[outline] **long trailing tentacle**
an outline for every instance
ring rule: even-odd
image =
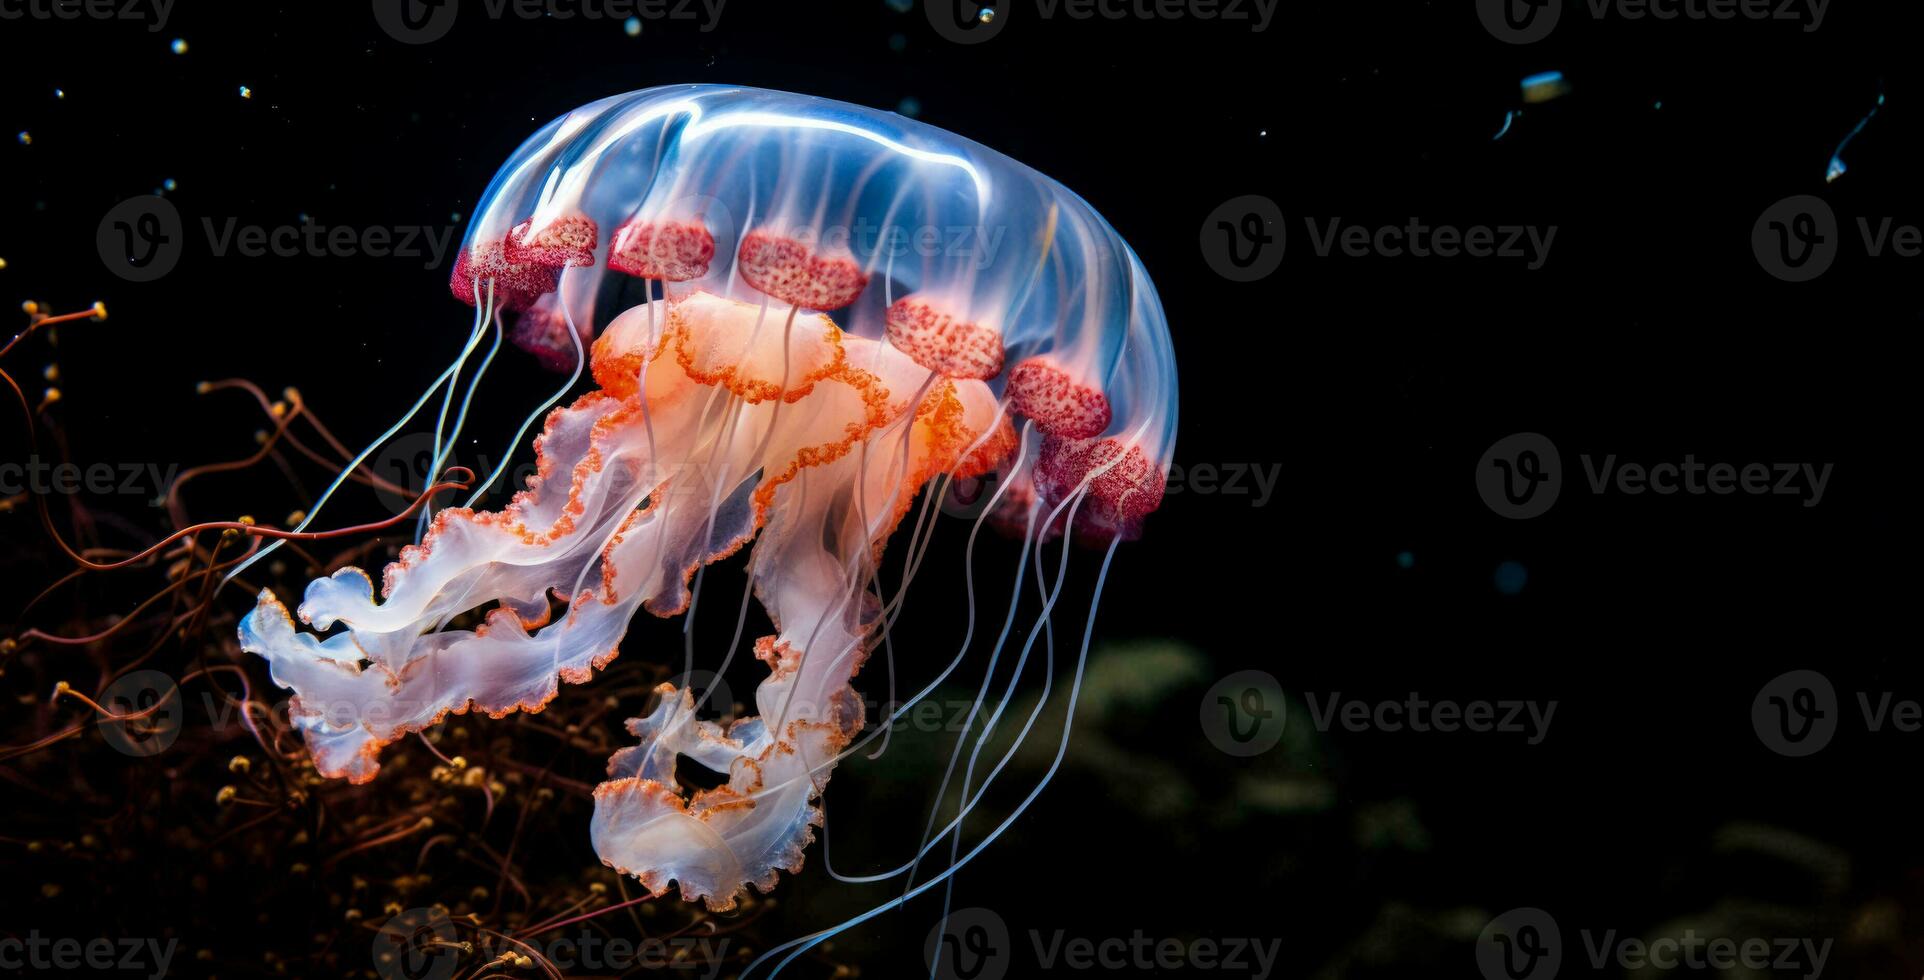
[[[404,415],[360,452],[341,471],[317,499],[293,531],[303,532],[314,520],[332,496],[371,455],[406,426],[443,384],[451,384],[454,376],[483,336],[483,327],[492,313],[495,300],[492,279],[488,283],[486,305],[477,311],[474,328],[456,360],[425,390]],[[225,586],[280,545],[276,541],[230,570],[220,583]]]
[[[449,402],[455,388],[452,378],[446,389],[440,417],[436,424],[434,448],[427,473],[430,477],[441,470],[455,450],[467,419],[473,399],[482,379],[487,373],[502,345],[504,331],[500,319],[500,310],[492,311],[493,340],[487,352],[477,367],[466,388],[452,429],[443,434]],[[424,508],[417,520],[415,539],[418,542],[431,515],[431,508]]]
[[[781,954],[786,953],[770,972],[772,977],[799,956],[830,938],[907,902],[949,879],[992,844],[1033,804],[1060,768],[1065,755],[1085,671],[1095,617],[1095,602],[1100,598],[1120,538],[1112,539],[1105,552],[1092,598],[1091,612],[1084,629],[1065,717],[1063,732],[1056,752],[1042,778],[1005,818],[965,855],[939,874],[899,896],[835,925],[795,940],[780,944],[764,952],[742,970],[740,976],[746,978],[760,965]]]
[[[495,466],[461,506],[470,508],[487,493],[505,470],[529,429],[537,419],[541,418],[572,389],[580,377],[586,364],[586,353],[581,344],[579,332],[575,328],[573,322],[568,320],[568,333],[572,339],[576,360],[574,370],[567,381],[559,387],[521,422],[515,433],[508,441],[506,449]]]

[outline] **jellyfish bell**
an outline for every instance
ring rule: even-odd
[[[1045,562],[1041,543],[1066,534],[1104,547],[1097,596],[1119,541],[1139,535],[1161,500],[1176,429],[1176,374],[1167,328],[1153,285],[1128,244],[1085,202],[1048,177],[967,139],[888,113],[782,92],[703,85],[652,89],[588,104],[540,129],[498,171],[471,223],[451,288],[484,319],[500,308],[523,312],[514,339],[558,366],[569,356],[595,387],[541,418],[536,473],[502,510],[445,509],[379,578],[350,567],[313,581],[293,612],[266,590],[241,627],[242,647],[267,659],[323,776],[374,779],[384,745],[454,713],[540,711],[564,683],[587,683],[616,656],[634,613],[679,616],[699,601],[704,567],[746,549],[749,588],[776,630],[750,646],[768,669],[747,715],[726,726],[702,718],[703,699],[666,684],[597,789],[590,836],[603,863],[719,910],[802,866],[834,767],[960,668],[976,636],[974,603],[961,650],[910,654],[940,669],[923,691],[872,726],[852,682],[888,633],[936,524],[930,501],[953,480],[982,480],[995,488],[973,517],[1015,528],[1023,540],[1002,632],[994,641],[969,725],[994,726],[1011,701],[989,691],[1006,647],[1015,644],[1013,686],[1034,661],[1049,687],[1056,671],[1052,617],[1071,563],[1068,550]],[[904,867],[903,901],[949,878],[1004,827],[918,882],[915,874],[940,841],[962,841],[962,825],[1010,756],[978,781],[976,738],[952,820],[939,791],[922,848]],[[684,755],[729,778],[705,791],[680,784],[674,762]],[[1010,637],[1029,574],[1042,599],[1036,627]],[[876,572],[895,539],[909,570],[891,595]],[[1091,627],[1085,626],[1069,698],[1078,690]],[[449,625],[466,612],[479,615],[472,629]],[[742,636],[717,655],[724,671]]]

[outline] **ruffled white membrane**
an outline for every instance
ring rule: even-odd
[[[778,869],[796,870],[821,814],[814,801],[831,775],[828,764],[863,726],[863,707],[849,683],[868,653],[879,609],[864,589],[869,565],[923,483],[937,473],[982,473],[1008,454],[1015,442],[989,388],[979,381],[939,379],[888,346],[846,334],[821,314],[794,314],[696,291],[670,305],[657,338],[640,316],[605,332],[594,348],[594,374],[603,387],[550,414],[536,445],[539,475],[500,513],[455,508],[438,514],[425,538],[386,568],[378,599],[369,575],[352,567],[311,582],[294,616],[267,590],[240,626],[242,648],[267,658],[274,682],[293,691],[292,716],[323,776],[372,780],[382,746],[453,713],[540,710],[563,682],[582,683],[613,657],[637,606],[666,617],[687,608],[691,573],[755,540],[748,567],[756,595],[779,631],[755,647],[772,671],[754,695],[760,714],[723,729],[695,719],[691,695],[664,684],[657,710],[628,724],[641,743],[617,753],[596,795],[593,841],[603,860],[659,892],[676,881],[684,898],[730,908],[746,884],[772,888]],[[689,795],[674,779],[680,753],[730,777],[727,785]],[[445,629],[454,616],[486,610],[474,629]],[[550,595],[566,606],[550,621]]]

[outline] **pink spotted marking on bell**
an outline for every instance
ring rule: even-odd
[[[599,239],[598,226],[591,218],[577,213],[560,216],[536,228],[532,219],[516,225],[505,239],[505,256],[511,262],[554,268],[593,265]]]
[[[1001,372],[1004,352],[1000,334],[988,326],[962,320],[948,312],[947,305],[933,298],[917,295],[902,298],[890,306],[887,313],[887,333],[891,342],[919,364],[945,376],[983,380],[994,378]]]
[[[699,279],[707,275],[715,252],[715,241],[709,230],[697,220],[684,221],[669,219],[657,220],[637,218],[622,225],[618,231],[608,261],[609,268],[640,278],[678,282]]]
[[[1038,428],[1050,435],[1076,439],[1092,438],[1107,430],[1112,420],[1112,411],[1107,397],[1098,388],[1077,380],[1069,371],[1046,357],[1036,357],[1021,362],[1010,373],[1008,389],[1012,406],[1018,413],[1034,420]]]
[[[740,245],[738,267],[744,280],[754,288],[775,298],[802,308],[827,311],[840,309],[853,303],[867,285],[868,277],[850,256],[835,253],[821,254],[795,237],[759,228],[745,235]]]
[[[528,256],[512,257],[504,239],[477,242],[463,248],[457,259],[450,281],[450,289],[457,299],[471,306],[484,306],[491,298],[495,308],[520,311],[530,309],[541,296],[554,291],[559,283],[558,267],[538,262]]]

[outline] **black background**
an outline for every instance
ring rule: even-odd
[[[1924,698],[1914,636],[1919,468],[1915,259],[1866,256],[1854,219],[1924,222],[1915,14],[1900,5],[1833,0],[1817,31],[1789,22],[1597,19],[1573,2],[1547,41],[1509,46],[1484,31],[1470,3],[1282,4],[1265,32],[1227,21],[1044,18],[1019,2],[993,41],[962,46],[883,2],[729,2],[713,32],[670,19],[629,38],[617,20],[490,19],[472,2],[444,41],[413,47],[384,36],[364,4],[182,3],[163,30],[89,21],[0,21],[3,127],[34,137],[0,147],[0,294],[65,310],[103,299],[113,317],[61,331],[59,427],[75,460],[189,464],[244,455],[261,420],[245,405],[195,396],[196,380],[236,375],[299,388],[349,443],[378,432],[453,356],[468,315],[445,295],[446,272],[407,259],[214,257],[199,222],[445,225],[469,212],[496,166],[544,121],[600,96],[674,82],[734,82],[894,109],[912,96],[923,120],[999,149],[1077,190],[1136,248],[1165,301],[1183,384],[1177,464],[1277,468],[1276,494],[1175,494],[1118,559],[1096,629],[1109,642],[1181,643],[1207,664],[1116,735],[1155,767],[1136,785],[1070,766],[1009,836],[958,878],[957,904],[994,908],[1017,933],[1280,938],[1283,975],[1476,975],[1471,949],[1484,920],[1514,906],[1548,908],[1565,928],[1565,972],[1586,972],[1577,929],[1649,936],[1697,922],[1700,934],[1836,939],[1827,974],[1915,977],[1924,967],[1913,779],[1924,734],[1866,731],[1856,692]],[[1543,743],[1503,733],[1328,732],[1262,763],[1331,788],[1328,806],[1273,809],[1251,801],[1248,764],[1212,750],[1195,721],[1203,689],[1218,676],[1254,667],[1299,697],[1557,700]],[[1647,463],[1681,460],[1835,465],[1824,498],[1590,495],[1579,482],[1581,454]],[[1303,219],[1365,224],[1555,225],[1555,244],[1541,270],[1514,259],[1316,256]],[[175,272],[154,284],[123,283],[98,258],[95,229],[105,211],[170,179],[192,243]],[[1846,240],[1832,270],[1810,283],[1780,283],[1752,257],[1751,225],[1772,201],[1808,192],[1832,204]],[[1792,667],[1823,670],[1842,700],[1837,739],[1811,759],[1774,755],[1751,728],[1751,701],[1767,681]],[[1567,466],[1562,500],[1543,518],[1507,521],[1483,505],[1471,477],[1485,448],[1523,430],[1553,438]],[[1211,271],[1198,244],[1211,209],[1244,193],[1275,200],[1288,226],[1282,266],[1261,283],[1233,283]],[[838,863],[884,865],[927,798],[846,775],[828,797]],[[856,931],[846,957],[871,971],[913,969],[939,907],[924,900]],[[473,429],[499,442],[555,379],[507,354]],[[63,571],[22,508],[0,518],[8,594],[30,595]],[[765,942],[830,922],[817,848]],[[285,484],[265,479],[197,499],[197,517],[297,506]],[[1561,70],[1571,93],[1525,111],[1493,141],[1527,74]],[[24,873],[5,884],[5,919],[55,921],[75,909],[43,903]],[[1140,801],[1171,771],[1196,793],[1179,818],[1145,817]],[[948,639],[911,621],[896,642],[906,688],[919,653]],[[1849,172],[1826,184],[1830,153],[1882,95],[1886,104],[1844,153]],[[1512,559],[1529,569],[1520,595],[1498,594],[1493,571]],[[159,516],[124,500],[100,505],[150,535]],[[9,356],[23,380],[50,357],[44,345]],[[1019,937],[1014,970],[1036,969]]]

